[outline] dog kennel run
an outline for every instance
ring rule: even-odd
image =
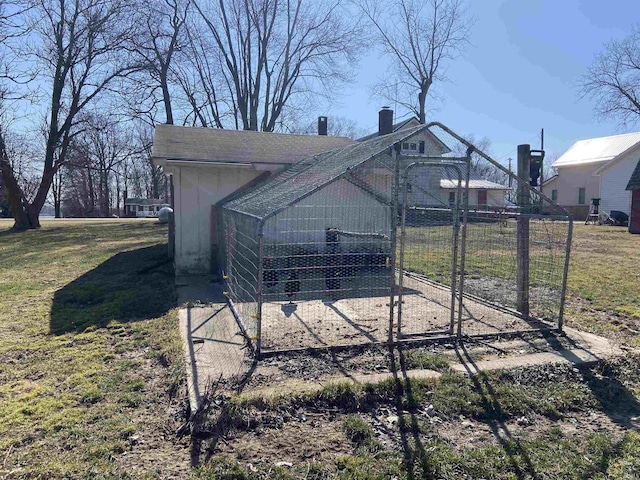
[[[561,329],[572,223],[567,212],[440,123],[432,123],[386,135],[301,160],[259,186],[222,206],[223,261],[229,304],[252,348],[258,355],[284,351],[375,343],[394,343],[434,338],[504,334],[532,330]]]

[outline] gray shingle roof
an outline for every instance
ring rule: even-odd
[[[288,164],[305,157],[354,143],[354,141],[345,137],[282,134],[252,131],[186,127],[170,125],[156,125],[155,130],[152,157],[156,160],[177,160],[203,162]]]
[[[639,161],[634,170],[631,176],[627,185],[626,190],[640,190],[640,161]]]
[[[225,208],[263,218],[267,217],[286,207],[299,199],[303,198],[315,189],[328,184],[350,170],[385,152],[395,144],[420,133],[426,129],[425,124],[365,141],[306,158],[296,163],[280,174],[268,179],[265,183],[242,196],[225,204]]]

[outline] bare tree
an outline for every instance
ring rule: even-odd
[[[344,8],[341,1],[321,2],[306,0],[194,0],[194,5],[219,56],[225,83],[228,90],[235,128],[250,130],[273,131],[287,105],[302,91],[336,95],[336,87],[347,80],[365,39],[359,24]]]
[[[468,43],[470,29],[475,21],[467,15],[467,5],[465,0],[391,0],[387,2],[379,2],[375,0],[360,0],[359,4],[378,34],[379,40],[386,54],[390,56],[392,61],[389,74],[377,90],[381,92],[391,101],[396,101],[417,115],[421,123],[426,123],[426,101],[434,82],[445,79],[446,63],[459,55]]]
[[[183,39],[185,32],[185,24],[190,4],[190,0],[141,0],[138,5],[139,13],[140,33],[134,40],[134,50],[141,58],[141,62],[144,67],[143,74],[148,75],[150,82],[141,82],[141,84],[148,87],[149,91],[147,97],[155,101],[157,90],[160,94],[160,102],[164,110],[166,124],[174,124],[173,105],[171,91],[171,80],[172,66],[176,55],[183,47]]]
[[[579,81],[580,96],[592,98],[595,102],[595,113],[601,117],[617,119],[622,125],[635,124],[640,120],[640,27],[635,27],[627,37],[621,40],[614,40],[606,44],[603,51],[597,54],[592,64]]]
[[[31,38],[36,44],[31,45],[28,54],[39,66],[43,73],[40,84],[49,83],[51,89],[46,91],[49,101],[46,140],[42,174],[38,189],[32,201],[27,201],[22,191],[9,194],[15,221],[14,230],[24,230],[39,227],[38,216],[47,198],[56,173],[65,163],[72,138],[81,130],[79,114],[94,102],[120,78],[130,73],[134,68],[124,54],[134,33],[131,21],[133,5],[129,0],[74,0],[33,0],[31,12],[33,31]]]

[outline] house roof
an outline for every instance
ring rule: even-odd
[[[430,156],[441,156],[452,151],[434,134],[429,130],[425,130],[425,155]],[[401,122],[397,123],[392,126],[392,132],[397,132],[401,130],[405,130],[410,128],[414,128],[421,125],[419,121],[416,117],[411,117]],[[375,132],[364,137],[358,139],[359,142],[370,140],[379,137],[378,132]]]
[[[354,143],[350,138],[312,135],[298,135],[238,130],[186,127],[170,125],[156,125],[152,154],[154,161],[166,161],[177,160],[198,163],[252,164],[256,163],[281,165],[288,164],[305,157]]]
[[[560,157],[553,163],[552,167],[557,168],[561,167],[605,162],[609,162],[640,143],[640,132],[582,140],[575,143]]]
[[[131,197],[126,199],[125,200],[125,205],[144,205],[148,206],[153,205],[170,205],[166,201],[159,199],[153,199],[141,198]]]
[[[262,185],[240,197],[225,204],[225,208],[251,215],[260,218],[265,218],[309,195],[317,189],[330,183],[351,170],[381,154],[385,153],[394,145],[423,132],[428,127],[421,125],[413,128],[403,130],[347,146],[306,158],[294,164],[283,172],[267,180]]]
[[[469,189],[505,190],[509,190],[509,187],[484,179],[482,175],[472,169],[469,173]],[[444,168],[440,170],[442,177],[440,181],[440,188],[447,189],[456,189],[458,185],[458,178],[452,169]],[[465,183],[463,180],[462,184],[463,188]]]
[[[640,161],[639,161],[634,170],[632,174],[626,187],[626,190],[640,190]]]

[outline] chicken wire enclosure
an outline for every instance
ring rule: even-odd
[[[258,354],[309,348],[403,341],[438,336],[480,335],[560,327],[566,282],[571,223],[565,212],[480,151],[479,155],[486,164],[484,174],[495,177],[493,182],[485,179],[469,156],[473,147],[441,124],[430,124],[386,135],[301,160],[256,188],[223,205],[222,213],[225,258],[224,267],[230,305],[243,330]],[[402,145],[438,127],[437,138],[450,154],[432,153],[428,146],[417,155],[405,155]],[[507,200],[517,197],[517,206]]]
[[[223,210],[226,250],[225,270],[231,303],[245,330],[260,352],[388,341],[390,328],[390,293],[394,280],[393,265],[397,219],[395,157],[394,145],[421,129],[389,135],[302,160],[256,189],[224,205]]]

